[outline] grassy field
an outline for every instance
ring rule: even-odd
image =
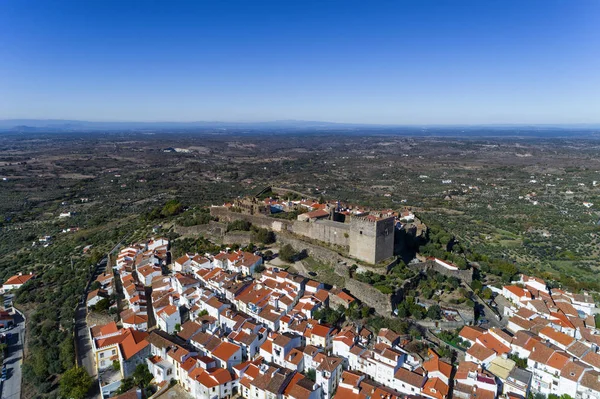
[[[332,266],[322,263],[313,258],[309,256],[301,261],[304,266],[309,272],[313,272],[318,275],[310,277],[318,281],[322,282],[326,284],[334,285],[338,287],[343,287],[345,281],[344,277],[342,277],[335,273]]]

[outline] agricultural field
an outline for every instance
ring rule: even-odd
[[[70,334],[75,306],[94,264],[119,242],[132,242],[159,231],[180,244],[175,254],[220,248],[208,237],[193,233],[195,227],[212,221],[206,206],[221,204],[239,196],[255,194],[267,186],[287,188],[317,199],[338,200],[376,209],[412,210],[429,229],[420,247],[421,255],[440,256],[466,268],[469,263],[477,266],[478,280],[485,284],[501,285],[518,271],[533,273],[556,285],[599,290],[600,142],[593,139],[515,137],[493,138],[410,136],[387,132],[240,132],[190,131],[160,132],[3,133],[0,138],[0,278],[4,279],[19,272],[36,274],[35,288],[19,291],[15,301],[31,320],[48,320],[31,329],[27,345],[36,355],[27,356],[23,368],[24,384],[50,396],[56,391],[57,377],[73,365]],[[395,290],[412,274],[401,266],[387,276],[355,275],[385,294]],[[302,260],[304,267],[317,275],[317,279],[341,286],[345,281],[327,266],[309,257]],[[418,286],[420,297],[441,296],[448,302],[464,301],[466,297],[440,290],[439,283]],[[371,323],[379,326],[390,322],[377,317]],[[175,229],[188,232],[179,239]]]

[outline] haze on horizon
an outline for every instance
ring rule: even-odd
[[[300,120],[378,124],[600,124],[600,2],[592,0],[566,1],[530,1],[390,2],[328,1],[324,2],[236,1],[220,2],[198,1],[55,1],[0,1],[0,23],[4,30],[0,39],[0,119],[58,119],[104,121],[243,121]]]

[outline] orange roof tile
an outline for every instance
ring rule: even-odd
[[[440,379],[436,377],[437,378],[432,378],[428,379],[422,389],[422,392],[430,396],[432,396],[438,399],[443,399],[448,395],[449,389],[448,385],[446,384]]]
[[[573,337],[558,331],[549,326],[546,326],[539,331],[539,336],[543,335],[556,342],[564,346],[568,346],[576,340]]]
[[[229,342],[222,342],[212,353],[213,356],[219,359],[224,361],[228,361],[240,348],[239,346]]]
[[[5,285],[20,285],[24,284],[32,278],[35,276],[32,274],[25,274],[23,275],[16,275],[9,278],[4,284]]]

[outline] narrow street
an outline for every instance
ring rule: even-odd
[[[100,393],[99,389],[94,361],[93,357],[92,344],[90,340],[88,331],[86,301],[88,292],[86,290],[83,294],[75,315],[75,341],[77,357],[77,364],[85,369],[94,381],[93,387],[89,397],[95,398],[100,397]],[[103,258],[97,266],[91,280],[93,281],[98,275],[104,272],[107,266],[107,258]]]
[[[6,373],[7,379],[2,384],[2,399],[19,399],[21,394],[21,383],[22,377],[21,372],[21,368],[23,357],[23,345],[25,330],[25,321],[22,315],[16,310],[14,317],[15,325],[16,326],[6,332],[12,334],[12,335],[8,342],[7,354],[4,363],[7,369]]]

